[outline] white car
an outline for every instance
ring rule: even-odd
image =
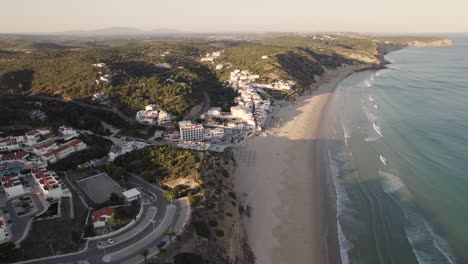
[[[110,244],[114,244],[114,240],[110,239],[109,239],[106,241]]]

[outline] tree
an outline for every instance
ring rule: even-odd
[[[170,241],[170,243],[172,243],[172,239],[175,234],[175,230],[174,232],[173,228],[169,228],[166,232],[166,233],[169,237]]]
[[[15,244],[11,242],[6,242],[1,244],[0,245],[0,263],[11,263],[20,261],[23,259],[23,255],[21,249],[17,248]]]
[[[117,193],[112,192],[110,196],[109,201],[114,204],[118,203],[120,199],[120,198]]]
[[[89,224],[85,226],[84,229],[84,236],[86,237],[90,237],[94,236],[94,226],[91,224]]]
[[[147,263],[147,257],[149,253],[150,252],[146,249],[144,250],[143,250],[142,254],[145,260],[145,263]]]

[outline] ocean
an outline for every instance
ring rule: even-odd
[[[404,263],[468,263],[468,35],[446,36],[454,42],[454,47],[442,48],[408,48],[387,54],[386,58],[391,64],[384,70],[356,73],[344,80],[336,90],[327,109],[323,129],[327,136],[326,145],[337,208],[337,226],[342,264],[355,263]]]

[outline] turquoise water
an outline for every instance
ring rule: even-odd
[[[15,168],[11,168],[4,170],[0,171],[0,175],[6,175],[20,172],[23,168],[24,167],[13,167]]]
[[[342,263],[468,263],[468,72],[468,36],[459,35],[450,37],[456,44],[451,48],[409,48],[388,54],[386,58],[392,63],[388,69],[376,72],[364,72],[353,75],[340,84],[329,106],[325,127],[329,136],[328,146],[332,177],[337,197],[338,228]]]

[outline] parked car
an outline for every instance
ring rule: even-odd
[[[110,244],[114,244],[114,240],[110,239],[109,239],[106,241]]]
[[[165,241],[161,241],[157,243],[157,247],[160,249],[164,247],[166,244],[166,242]]]

